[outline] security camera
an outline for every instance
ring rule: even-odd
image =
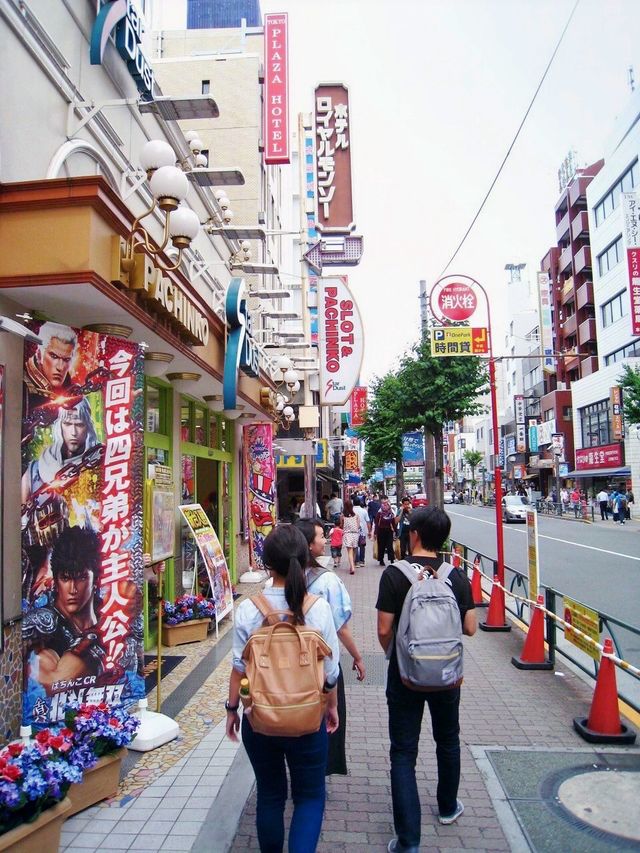
[[[0,316],[0,330],[8,332],[17,335],[27,341],[38,344],[42,344],[42,339],[30,330],[16,321],[4,316]]]

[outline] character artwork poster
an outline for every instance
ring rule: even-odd
[[[220,622],[225,615],[233,610],[233,595],[231,582],[227,564],[221,544],[215,531],[206,513],[200,504],[180,505],[180,510],[193,535],[207,571],[215,604],[215,614],[216,622]]]
[[[276,518],[276,467],[273,452],[273,425],[269,423],[258,423],[243,426],[244,469],[246,478],[245,491],[249,532],[250,560],[252,568],[256,570],[264,570],[263,552],[264,540],[274,527]]]
[[[136,343],[51,322],[30,325],[43,343],[25,345],[22,439],[22,543],[24,684],[23,724],[46,725],[61,719],[68,701],[130,703],[145,695],[142,671],[142,614],[143,364],[143,352]]]

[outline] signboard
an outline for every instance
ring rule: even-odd
[[[225,556],[217,535],[200,503],[186,505],[181,505],[179,509],[192,533],[205,566],[215,604],[215,617],[216,623],[220,622],[226,614],[233,611],[233,598],[231,582]]]
[[[487,329],[483,327],[448,327],[434,327],[431,331],[431,356],[468,356],[488,353],[489,342]]]
[[[363,252],[364,238],[360,235],[343,235],[341,236],[327,236],[313,244],[305,253],[303,257],[313,271],[320,275],[324,266],[354,266],[360,263]]]
[[[396,462],[389,462],[384,464],[382,471],[384,478],[394,478],[396,475]]]
[[[253,569],[264,570],[263,552],[264,540],[276,524],[276,466],[273,451],[273,423],[256,423],[243,426],[243,450],[244,458],[246,513],[249,524],[249,542],[250,562]]]
[[[238,371],[242,370],[246,375],[254,377],[259,376],[259,350],[252,336],[252,319],[248,311],[245,281],[241,278],[232,278],[228,286],[225,303],[227,324],[229,329],[225,354],[223,382],[223,399],[224,409],[231,410],[235,409],[237,397]]]
[[[555,418],[550,420],[541,422],[536,428],[537,432],[537,440],[538,448],[548,444],[551,444],[552,440],[552,434],[556,432],[556,423]]]
[[[545,272],[537,272],[537,278],[539,309],[539,313],[541,336],[541,347],[543,355],[543,370],[547,373],[553,373],[555,370],[555,361],[553,357],[553,335],[552,304],[549,281],[549,275]]]
[[[344,405],[355,387],[360,373],[364,349],[364,337],[362,321],[357,305],[349,289],[347,276],[318,279],[319,351],[320,373],[320,405]]]
[[[44,343],[40,346],[25,342],[22,436],[22,630],[24,666],[23,725],[47,725],[61,719],[68,701],[130,704],[144,696],[141,618],[143,571],[142,545],[143,457],[143,351],[135,342],[47,322],[29,324]]]
[[[321,84],[316,88],[314,97],[316,146],[315,154],[317,198],[316,228],[322,233],[331,232],[348,235],[355,227],[353,212],[350,141],[351,128],[348,90],[345,84]]]
[[[590,448],[575,449],[575,463],[576,470],[619,467],[623,465],[623,455],[622,444],[612,444]]]
[[[0,365],[0,565],[2,562],[3,546],[2,548],[3,536],[4,487],[4,420],[5,398],[5,372],[4,365]],[[3,580],[0,575],[0,624],[4,625],[3,616]],[[4,631],[0,631],[0,653],[4,648]]]
[[[275,460],[277,468],[304,468],[304,455],[280,454],[275,454]],[[329,467],[329,453],[328,440],[324,438],[316,440],[316,467],[324,468]]]
[[[471,287],[467,283],[455,281],[444,285],[437,295],[437,303],[440,315],[451,321],[463,321],[469,319],[475,312],[477,308],[477,298]]]
[[[567,625],[564,630],[564,636],[566,640],[595,660],[599,660],[601,654],[597,648],[580,636],[575,634],[572,628],[578,629],[597,643],[600,643],[600,634],[598,613],[591,609],[567,597],[563,597],[563,618]]]
[[[499,446],[498,457],[498,467],[503,469],[505,464],[505,441],[504,437],[500,437],[498,442]]]
[[[563,433],[553,433],[551,437],[551,450],[554,456],[554,459],[558,459],[560,461],[564,461],[564,450],[565,438]]]
[[[527,533],[527,553],[529,585],[528,592],[528,598],[536,602],[539,588],[539,570],[538,537],[537,512],[533,509],[527,509],[526,515]]]
[[[525,424],[525,410],[524,395],[514,395],[514,408],[515,420],[516,424]]]
[[[423,433],[418,431],[402,433],[402,450],[403,464],[406,466],[424,466],[424,440]]]
[[[93,66],[102,64],[105,49],[112,31],[116,28],[115,43],[118,51],[127,64],[129,72],[135,81],[138,89],[148,100],[153,100],[154,76],[151,64],[142,51],[142,38],[145,28],[142,14],[130,0],[110,0],[103,4],[96,18],[92,29],[90,43],[90,62]]]
[[[623,242],[627,263],[628,286],[630,302],[631,335],[640,335],[640,196],[636,193],[621,193],[621,204],[623,224]]]
[[[359,455],[357,451],[351,450],[347,450],[344,455],[344,465],[345,471],[349,472],[354,471],[359,471]]]
[[[526,452],[527,436],[527,432],[525,424],[516,424],[516,452],[521,453]]]
[[[537,453],[539,448],[538,441],[538,432],[536,424],[528,427],[529,437],[529,450],[533,453]]]
[[[368,390],[366,386],[356,386],[353,390],[351,396],[351,415],[350,419],[352,428],[362,426],[365,422],[367,411],[367,394]]]
[[[288,17],[286,13],[264,15],[264,112],[265,118],[264,141],[264,163],[269,164],[286,164],[290,163],[288,105]]]
[[[149,494],[150,526],[150,541],[147,546],[153,563],[173,557],[175,542],[175,495],[173,489],[168,489],[154,482]]]
[[[622,441],[624,437],[624,430],[621,386],[613,386],[610,390],[610,400],[612,412],[612,430],[611,437],[617,441]]]

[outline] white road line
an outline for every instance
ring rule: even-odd
[[[548,536],[543,534],[539,534],[539,539],[545,539],[575,546],[626,559],[640,562],[640,557],[633,556],[575,542],[571,540],[564,539]],[[495,526],[495,522],[480,519],[457,512],[449,510],[449,514],[455,515],[462,518],[490,525]],[[513,530],[516,532],[526,533],[526,529],[517,531],[513,528],[509,527],[505,529]]]

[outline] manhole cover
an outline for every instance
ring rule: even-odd
[[[640,800],[640,772],[618,770],[594,771],[580,773],[562,782],[557,789],[557,794],[560,804],[575,817],[594,828],[628,840],[640,841],[640,824],[638,820],[638,804]],[[615,790],[615,807],[613,807],[612,797]]]

